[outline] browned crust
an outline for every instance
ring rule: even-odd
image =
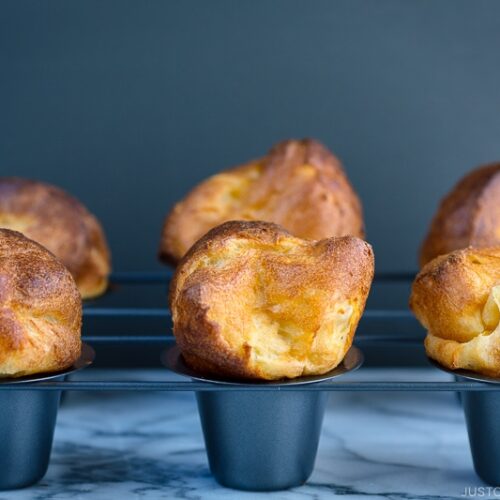
[[[470,246],[477,247],[488,247],[500,245],[500,180],[500,162],[475,169],[462,178],[452,190],[442,201],[432,221],[428,234],[423,243],[420,254],[420,262],[422,266],[437,256],[446,254],[454,250]]]
[[[273,147],[266,157],[226,171],[207,179],[194,188],[184,199],[175,205],[165,219],[160,245],[159,255],[162,260],[169,263],[177,263],[191,245],[212,228],[229,220],[264,220],[277,223],[294,235],[305,239],[318,240],[328,237],[348,235],[364,237],[364,229],[361,203],[348,180],[339,160],[319,142],[311,139],[284,141]],[[236,190],[235,200],[226,201],[234,195]]]
[[[470,369],[486,374],[500,374],[500,354],[498,360],[498,365],[492,367],[491,332],[491,325],[486,325],[483,314],[484,308],[493,287],[500,284],[500,247],[490,248],[476,248],[468,247],[437,258],[428,263],[417,276],[413,284],[410,302],[410,307],[428,332],[425,347],[428,355],[451,369],[463,368]]]
[[[80,355],[81,347],[81,339],[80,335],[82,312],[81,298],[73,278],[66,268],[45,248],[17,232],[0,228],[0,377],[14,377],[38,373],[60,371],[72,365]]]
[[[19,230],[29,238],[34,240],[50,250],[72,272],[83,298],[95,297],[106,290],[111,267],[110,254],[102,228],[96,218],[77,200],[59,188],[45,183],[13,177],[0,177],[0,227]]]
[[[292,366],[297,361],[290,356],[290,371],[286,366],[275,376],[250,362],[252,348],[247,344],[240,353],[222,335],[222,324],[233,321],[236,331],[244,318],[237,317],[241,302],[253,293],[256,271],[263,269],[264,279],[274,280],[272,284],[277,305],[295,299],[299,306],[309,290],[320,290],[329,295],[328,304],[349,302],[354,309],[346,337],[339,341],[339,351],[329,364],[322,364],[318,372],[327,371],[340,363],[350,346],[368,294],[373,276],[374,262],[372,249],[366,242],[351,236],[332,238],[314,242],[298,239],[276,224],[259,221],[229,221],[213,229],[191,247],[178,266],[171,283],[169,301],[173,316],[175,336],[186,362],[199,372],[239,379],[268,379],[301,376],[305,368]],[[313,322],[324,313],[324,304],[311,300],[302,321]],[[285,243],[287,248],[301,247],[288,259],[285,255],[269,256],[269,250]],[[329,355],[320,349],[316,353],[310,343],[304,342],[308,362]],[[228,246],[238,241],[244,242],[241,249],[227,255]],[[229,264],[223,269],[216,263],[219,258],[228,259]],[[220,317],[212,317],[215,309],[224,311]],[[248,307],[257,309],[263,305],[251,302]],[[247,252],[249,248],[258,248],[256,253]]]

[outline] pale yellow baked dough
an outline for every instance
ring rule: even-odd
[[[195,244],[179,264],[171,285],[170,302],[176,339],[188,364],[200,372],[233,378],[273,380],[325,373],[337,366],[343,359],[350,346],[367,298],[374,272],[374,257],[370,245],[354,236],[331,238],[319,241],[308,241],[292,236],[282,228],[272,223],[232,221],[217,227]]]
[[[487,376],[500,377],[500,247],[477,249],[468,247],[434,259],[425,266],[415,279],[412,290],[410,305],[415,314],[427,331],[425,346],[428,356],[451,369],[468,369]]]

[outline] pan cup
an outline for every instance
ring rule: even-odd
[[[327,399],[327,392],[307,390],[307,385],[327,381],[359,368],[364,360],[360,349],[352,347],[341,364],[335,369],[322,376],[304,377],[287,381],[251,383],[242,383],[206,378],[193,371],[185,364],[178,348],[174,346],[163,355],[164,364],[172,371],[206,383],[219,385],[219,390],[196,392],[197,402],[211,472],[218,483],[228,488],[251,491],[270,491],[283,490],[302,485],[307,481],[313,471]],[[276,390],[258,391],[255,386],[274,386]],[[297,391],[279,391],[282,387],[297,386]],[[240,386],[242,390],[235,390],[233,386]]]
[[[476,473],[483,481],[492,486],[500,486],[500,379],[496,379],[465,370],[452,371],[439,365],[436,361],[430,360],[432,364],[442,370],[453,374],[457,382],[468,382],[473,381],[498,385],[498,392],[466,391],[459,392],[464,412],[473,462]]]
[[[498,392],[465,391],[460,394],[463,405],[472,456],[475,470],[478,476],[489,485],[500,487],[500,379],[485,377],[471,372],[461,371],[458,377],[459,381],[476,381],[498,385]]]
[[[458,391],[454,394],[456,394],[456,398],[459,405],[463,404],[462,403],[462,393],[459,391]],[[457,382],[460,382],[461,380],[461,378],[455,374],[454,376],[454,380]]]
[[[26,389],[12,390],[4,390],[0,390],[0,445],[2,449],[0,456],[0,491],[22,488],[33,485],[43,478],[48,468],[61,392],[60,390],[50,390],[42,391]],[[24,384],[42,381],[63,381],[66,375],[89,366],[92,362],[95,354],[90,346],[83,344],[81,356],[72,367],[64,371],[53,374],[42,374],[12,379],[0,379],[0,385]]]

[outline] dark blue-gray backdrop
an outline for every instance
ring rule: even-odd
[[[500,158],[500,1],[446,1],[360,0],[328,1],[291,0],[257,1],[29,1],[18,0],[0,2],[0,173],[33,177],[59,184],[85,202],[103,221],[113,250],[115,270],[155,269],[158,238],[164,212],[195,183],[218,170],[263,154],[274,142],[291,137],[313,136],[325,142],[342,160],[363,201],[369,240],[374,244],[379,270],[406,270],[416,268],[416,250],[440,196],[470,167]]]

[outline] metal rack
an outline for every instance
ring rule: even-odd
[[[430,382],[369,380],[365,381],[333,381],[307,385],[292,386],[247,384],[229,385],[213,384],[186,379],[181,381],[119,381],[87,380],[49,381],[11,384],[5,383],[0,385],[0,391],[27,389],[37,391],[63,390],[82,391],[192,391],[200,392],[223,391],[350,391],[356,392],[365,391],[479,391],[483,392],[498,391],[500,386],[471,381]],[[170,318],[170,311],[166,308],[130,307],[100,307],[98,299],[84,305],[83,314],[84,318]],[[94,346],[99,355],[99,344],[140,345],[148,344],[167,347],[175,341],[170,332],[160,335],[83,335],[82,340]],[[369,335],[357,334],[354,342],[362,348],[367,345],[403,345],[417,348],[422,345],[424,331],[419,335],[381,333]],[[155,284],[168,284],[171,277],[171,272],[131,273],[114,273],[111,279],[112,285],[127,286]],[[415,320],[408,309],[389,309],[367,308],[363,316],[364,320],[382,321]],[[414,273],[382,273],[376,275],[374,283],[409,283],[413,279]]]

